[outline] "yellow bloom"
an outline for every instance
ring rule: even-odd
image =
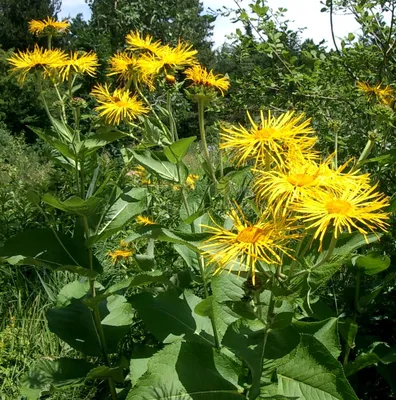
[[[64,20],[65,21],[57,21],[50,17],[46,17],[48,18],[40,21],[38,20],[33,20],[29,21],[29,30],[31,33],[36,35],[45,34],[53,35],[66,32],[70,25],[68,21]]]
[[[118,250],[108,252],[108,254],[112,259],[114,264],[123,259],[126,259],[132,256],[133,255],[133,251],[129,250],[118,249]]]
[[[284,216],[289,210],[289,205],[293,202],[301,199],[308,194],[314,196],[317,191],[321,191],[324,188],[331,189],[335,191],[343,191],[345,187],[349,188],[352,185],[368,185],[369,180],[368,175],[357,175],[358,171],[352,173],[342,174],[348,162],[336,170],[331,169],[332,156],[322,163],[318,163],[311,159],[305,159],[301,154],[298,156],[294,153],[288,153],[284,155],[286,160],[278,170],[265,171],[254,169],[257,177],[254,184],[254,190],[256,191],[258,201],[266,201],[267,206],[273,207],[275,215],[280,211]]]
[[[186,185],[189,189],[194,190],[195,188],[195,184],[198,179],[199,179],[199,175],[191,174],[189,174],[186,180]]]
[[[111,56],[110,62],[111,66],[109,70],[108,76],[118,75],[118,80],[126,82],[130,80],[139,73],[138,69],[137,60],[133,55],[131,56],[124,52],[115,54],[112,58]]]
[[[235,210],[232,210],[229,216],[233,222],[233,227],[230,231],[215,223],[215,226],[205,226],[213,236],[204,242],[202,246],[204,256],[208,258],[210,263],[218,264],[214,274],[216,274],[227,268],[231,271],[235,265],[239,264],[238,273],[239,275],[244,264],[245,271],[251,271],[252,281],[255,285],[255,278],[256,262],[262,261],[268,264],[279,264],[283,261],[281,258],[283,254],[290,256],[289,251],[286,246],[286,242],[290,239],[297,236],[290,233],[292,229],[291,222],[285,219],[277,221],[269,218],[269,214],[263,214],[255,224],[252,224],[247,221],[241,209],[237,206],[240,217]]]
[[[386,230],[387,223],[385,222],[390,216],[381,209],[389,205],[388,199],[382,194],[375,192],[376,186],[367,189],[364,185],[355,185],[349,188],[345,188],[342,192],[335,193],[334,191],[319,191],[313,195],[305,196],[303,200],[292,205],[292,209],[297,212],[300,219],[307,224],[307,229],[316,228],[314,236],[315,239],[319,237],[321,243],[320,248],[321,249],[324,236],[329,229],[334,229],[334,237],[337,238],[340,233],[345,230],[351,233],[354,229],[366,236],[369,231],[374,232],[375,229]]]
[[[311,149],[316,140],[315,136],[306,136],[315,132],[310,126],[310,119],[303,121],[304,115],[293,117],[294,112],[287,112],[276,118],[272,116],[269,110],[267,119],[261,110],[261,124],[257,125],[248,112],[247,114],[252,126],[251,130],[248,130],[242,126],[229,128],[223,127],[220,136],[221,140],[220,149],[231,149],[234,160],[240,165],[251,159],[255,159],[257,164],[264,163],[267,157],[278,163],[282,162],[282,153],[286,152],[289,146],[297,146],[301,152]]]
[[[364,93],[369,97],[369,100],[373,98],[376,98],[380,103],[384,104],[389,105],[391,101],[393,98],[394,92],[392,88],[388,86],[386,86],[382,88],[380,83],[376,86],[371,86],[367,83],[362,82],[358,82],[358,89],[362,91]]]
[[[142,216],[138,216],[137,218],[137,222],[140,224],[142,224],[146,226],[148,225],[152,225],[156,223],[150,219],[150,218]]]
[[[136,96],[130,96],[129,90],[115,89],[112,95],[107,84],[103,85],[98,84],[94,88],[91,93],[96,99],[100,106],[96,107],[96,109],[99,113],[105,119],[106,123],[117,125],[124,121],[135,119],[140,115],[148,113],[149,109],[145,108],[142,102],[138,100]]]
[[[99,65],[97,55],[92,52],[87,53],[83,52],[81,55],[76,52],[71,54],[68,60],[64,64],[61,69],[60,75],[63,80],[67,79],[71,73],[87,74],[92,77],[94,77],[96,73],[96,69]]]
[[[54,69],[62,67],[67,60],[67,55],[62,51],[57,49],[53,50],[47,50],[35,46],[33,51],[26,50],[26,52],[19,51],[15,53],[8,59],[9,63],[13,66],[12,71],[17,73],[19,76],[19,81],[23,83],[28,73],[31,72],[38,71],[42,73],[44,77],[48,77]]]
[[[145,38],[137,31],[136,32],[132,31],[126,36],[126,42],[128,46],[128,49],[133,50],[148,50],[152,52],[156,52],[161,46],[160,41],[158,41],[154,42],[152,37],[151,36],[147,34]]]
[[[191,80],[193,85],[207,87],[217,89],[221,91],[222,95],[224,95],[224,91],[228,90],[230,83],[228,78],[222,75],[215,75],[212,70],[208,71],[200,65],[195,65],[185,71],[186,77],[187,80]]]

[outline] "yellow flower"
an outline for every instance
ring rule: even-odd
[[[115,89],[112,95],[107,84],[103,85],[98,84],[94,88],[91,93],[96,99],[100,106],[96,107],[96,109],[99,113],[105,119],[106,123],[117,125],[124,121],[128,121],[136,118],[140,115],[148,113],[148,109],[144,107],[143,103],[138,100],[136,96],[130,96],[129,90]]]
[[[382,194],[375,192],[376,186],[367,189],[364,185],[354,185],[337,193],[333,191],[320,191],[312,195],[305,196],[301,201],[295,203],[291,208],[298,213],[298,217],[307,224],[306,229],[316,228],[314,236],[315,239],[319,237],[321,243],[319,248],[321,249],[324,236],[329,229],[334,229],[334,237],[337,238],[340,233],[345,230],[350,233],[355,229],[366,237],[368,231],[374,232],[375,228],[385,231],[388,224],[385,222],[390,216],[381,209],[389,205],[388,199]]]
[[[133,255],[133,251],[129,250],[118,249],[118,250],[108,252],[108,254],[112,259],[114,264],[123,259],[126,259],[132,256]]]
[[[208,71],[200,65],[195,65],[185,71],[186,77],[187,80],[191,80],[193,85],[200,86],[208,87],[217,89],[221,91],[222,95],[224,95],[224,91],[228,90],[230,83],[228,78],[224,76],[220,75],[215,75],[212,70]]]
[[[360,90],[368,96],[369,100],[373,98],[376,98],[380,103],[384,104],[389,105],[390,103],[393,98],[394,93],[393,89],[389,86],[381,87],[381,83],[376,86],[371,86],[367,83],[362,82],[358,82],[358,89]]]
[[[53,50],[47,50],[35,46],[33,51],[26,50],[26,52],[18,51],[18,54],[14,53],[8,60],[11,65],[13,66],[12,71],[17,73],[19,76],[19,81],[23,83],[28,73],[31,72],[38,71],[42,73],[44,77],[48,77],[54,69],[62,67],[67,60],[67,55],[62,51],[57,49]]]
[[[159,47],[153,54],[143,54],[138,61],[139,68],[144,79],[151,80],[162,71],[167,75],[169,69],[177,69],[194,64],[196,61],[195,56],[198,52],[196,50],[192,50],[192,46],[179,42],[176,47],[164,46]]]
[[[122,53],[118,53],[111,57],[110,62],[111,66],[109,70],[108,76],[118,75],[118,80],[121,81],[127,82],[139,73],[138,69],[137,60],[133,55],[131,56],[124,52],[120,52]]]
[[[152,225],[156,223],[150,219],[150,218],[142,216],[138,216],[137,218],[137,222],[140,224],[142,224],[146,226],[148,225]]]
[[[40,21],[38,20],[33,20],[29,21],[29,30],[31,33],[36,35],[45,34],[53,35],[66,32],[70,25],[68,21],[64,20],[65,21],[57,21],[50,17],[46,17],[48,18]]]
[[[151,36],[147,34],[145,38],[137,31],[136,32],[132,31],[126,36],[126,42],[128,46],[128,49],[133,50],[148,50],[152,52],[156,52],[161,46],[160,41],[158,41],[154,42],[152,37]]]
[[[193,174],[189,174],[186,180],[186,185],[189,189],[194,190],[195,188],[195,184],[198,179],[199,179],[199,175]]]
[[[355,184],[365,185],[368,187],[369,175],[357,175],[358,171],[352,173],[342,174],[348,162],[336,170],[331,169],[332,156],[322,163],[318,163],[311,159],[306,159],[300,154],[292,153],[288,153],[284,155],[286,160],[278,170],[265,171],[254,169],[257,177],[254,184],[254,190],[256,191],[258,201],[266,201],[267,205],[274,208],[274,214],[281,212],[284,216],[289,210],[289,205],[293,202],[303,198],[307,195],[313,195],[324,188],[332,189],[335,191],[343,191],[345,187],[350,187]]]
[[[96,69],[99,65],[97,56],[95,53],[91,52],[88,53],[84,52],[81,55],[76,52],[71,54],[68,60],[64,64],[61,69],[60,74],[62,80],[67,79],[71,73],[87,74],[92,77],[94,77],[96,73]]]
[[[255,285],[255,278],[256,262],[262,261],[270,265],[275,264],[280,264],[282,261],[282,255],[290,255],[285,243],[290,239],[297,236],[290,233],[292,229],[291,221],[284,219],[277,221],[269,218],[269,214],[262,214],[258,221],[254,225],[248,222],[241,209],[237,206],[238,211],[240,215],[233,209],[229,215],[233,223],[233,228],[230,230],[224,228],[215,223],[215,226],[205,226],[213,236],[204,242],[202,246],[204,256],[208,258],[210,263],[218,264],[214,274],[216,274],[227,268],[231,271],[235,265],[239,264],[238,273],[239,275],[244,264],[245,271],[251,271],[252,281]]]
[[[270,110],[266,119],[262,110],[261,113],[261,124],[257,125],[248,112],[247,114],[252,126],[251,130],[248,130],[242,126],[229,128],[223,127],[220,136],[221,140],[220,149],[231,149],[233,158],[239,166],[251,159],[255,159],[257,164],[264,163],[267,157],[278,163],[282,163],[282,153],[286,152],[290,146],[297,146],[301,152],[311,149],[316,140],[316,137],[307,135],[314,133],[313,129],[310,126],[310,119],[303,121],[304,115],[293,117],[294,112],[287,112],[276,118],[272,116]]]

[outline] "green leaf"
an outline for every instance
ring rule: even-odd
[[[79,197],[73,196],[62,202],[51,194],[47,193],[42,197],[42,201],[52,206],[53,207],[69,213],[81,216],[89,216],[95,214],[99,207],[101,200],[97,198],[92,197],[86,200],[82,199]]]
[[[95,326],[91,310],[87,306],[82,300],[71,299],[70,304],[65,307],[59,307],[48,310],[47,314],[48,326],[51,331],[75,349],[89,355],[98,356],[102,355],[101,348]],[[117,295],[112,295],[107,299],[100,302],[99,307],[102,324],[107,346],[108,352],[113,353],[117,352],[118,343],[129,331],[132,320],[132,309],[123,296]]]
[[[12,238],[7,240],[3,247],[0,250],[0,258],[13,265],[29,265],[43,267],[53,270],[65,270],[77,273],[83,276],[93,277],[102,272],[102,267],[94,256],[93,261],[94,270],[90,270],[88,250],[82,243],[78,242],[67,236],[58,232],[56,233],[57,237],[51,229],[33,229],[18,234]]]
[[[199,271],[199,263],[198,258],[199,256],[197,252],[193,250],[189,247],[185,245],[179,244],[174,244],[174,247],[177,252],[182,258],[190,269],[193,271]]]
[[[132,356],[130,362],[130,376],[132,384],[132,387],[136,385],[137,381],[146,373],[148,367],[148,363],[151,357],[156,353],[158,349],[151,347],[140,345],[138,344],[133,347]]]
[[[353,348],[355,344],[355,339],[358,329],[358,325],[352,319],[348,318],[348,319],[339,322],[338,327],[339,327],[339,331],[342,337],[347,343],[350,348]]]
[[[202,317],[194,312],[195,308],[202,300],[187,290],[181,295],[175,291],[168,291],[159,294],[155,297],[150,293],[143,293],[132,296],[130,301],[149,331],[161,342],[166,343],[170,343],[181,340],[195,341],[213,345],[213,331],[209,318]]]
[[[106,290],[104,294],[112,294],[118,291],[125,290],[129,288],[136,287],[141,287],[149,284],[156,283],[162,283],[164,284],[169,283],[169,279],[165,274],[160,271],[151,271],[149,272],[145,272],[126,279],[113,285]]]
[[[182,161],[183,158],[187,153],[191,144],[195,141],[196,137],[197,136],[193,136],[193,137],[184,138],[179,140],[164,148],[164,153],[169,161],[175,164],[176,164],[181,161]]]
[[[286,362],[279,366],[276,371],[277,381],[277,395],[295,397],[300,399],[343,400],[359,400],[345,377],[341,364],[335,359],[321,342],[313,336],[302,334],[300,343],[294,351],[285,357]]]
[[[389,268],[391,261],[389,257],[379,252],[373,251],[375,252],[371,252],[364,256],[357,256],[354,260],[355,266],[362,269],[366,275],[370,275],[369,276],[377,274]]]
[[[213,298],[214,297],[210,296],[198,303],[194,309],[194,312],[198,315],[205,317],[210,317],[212,314],[212,302]]]
[[[319,340],[322,344],[326,346],[327,350],[332,354],[336,360],[339,356],[341,351],[338,333],[338,318],[330,318],[323,321],[315,322],[307,322],[297,321],[293,322],[293,326],[296,328],[299,333],[310,334]]]
[[[357,357],[354,361],[349,363],[344,367],[345,369],[345,373],[346,377],[348,377],[354,374],[360,370],[373,365],[377,364],[379,361],[379,356],[374,353],[368,353],[366,354],[362,354]]]
[[[119,383],[123,383],[124,381],[123,369],[119,366],[111,368],[107,366],[102,365],[97,367],[93,369],[87,374],[86,379],[87,380],[91,380],[98,379],[103,380],[107,378],[112,378],[115,382]]]
[[[61,358],[56,360],[38,360],[33,362],[28,371],[20,380],[21,390],[21,394],[25,396],[30,400],[36,400],[44,391],[52,393],[59,389],[64,389],[83,384],[87,373],[95,366],[87,361],[79,359]]]
[[[81,148],[78,154],[82,154],[85,156],[89,155],[101,148],[112,142],[127,136],[124,132],[111,128],[110,130],[108,129],[102,131],[88,137],[81,142]]]
[[[163,399],[204,400],[244,400],[243,389],[238,382],[242,371],[241,366],[238,362],[210,346],[197,343],[177,342],[167,346],[156,354],[149,360],[146,374],[140,379],[135,387],[129,392],[127,400],[154,400]]]
[[[115,202],[108,209],[102,219],[102,222],[98,229],[98,233],[95,235],[90,237],[87,242],[89,246],[101,240],[103,240],[113,235],[118,232],[132,219],[146,210],[148,201],[147,196],[147,190],[144,188],[133,188],[133,189],[120,193]]]

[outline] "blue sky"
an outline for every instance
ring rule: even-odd
[[[321,13],[320,10],[323,6],[319,0],[268,0],[268,5],[273,8],[283,7],[288,9],[287,18],[294,21],[289,26],[294,29],[299,28],[306,28],[303,34],[303,38],[311,38],[318,42],[324,38],[328,43],[329,47],[333,47],[331,37],[329,18],[328,13]],[[87,20],[91,14],[88,6],[84,0],[62,0],[62,8],[61,17],[74,16],[79,13],[82,13]],[[228,18],[218,18],[215,24],[213,38],[216,48],[226,40],[225,36],[234,32],[238,25],[232,24]],[[356,33],[358,26],[352,16],[336,15],[334,21],[335,33],[336,37],[345,37],[349,32]],[[224,6],[231,8],[235,8],[235,4],[234,0],[203,0],[204,6],[214,9],[222,8]],[[251,1],[246,0],[243,0],[239,3],[246,8]]]

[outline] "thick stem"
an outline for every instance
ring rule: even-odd
[[[336,245],[337,241],[337,239],[334,234],[333,234],[327,251],[324,257],[323,257],[321,261],[320,261],[311,268],[317,268],[327,262],[328,260],[332,255]]]
[[[199,98],[198,102],[199,120],[199,124],[200,134],[203,151],[204,157],[212,179],[214,183],[218,183],[216,178],[210,158],[210,156],[206,140],[206,137],[204,121],[204,100]]]
[[[358,169],[362,163],[368,156],[373,148],[375,144],[375,142],[374,138],[369,135],[369,138],[357,162],[353,168],[351,169],[351,173],[352,172]]]
[[[48,40],[47,45],[48,43],[48,49],[51,50],[52,48],[52,35],[48,35]]]
[[[169,117],[169,124],[172,137],[173,142],[174,141],[177,141],[178,139],[177,129],[175,119],[173,115],[172,102],[171,104],[172,95],[170,91],[168,91],[167,94],[167,109]]]
[[[204,294],[206,300],[209,296],[206,279],[205,270],[205,265],[203,256],[201,254],[197,254],[198,256],[198,263],[200,271],[201,277],[204,287]],[[214,335],[215,345],[217,349],[221,348],[218,332],[215,320],[212,315],[210,318]],[[181,190],[183,203],[188,215],[190,215],[190,209],[186,195],[184,186]],[[195,226],[193,221],[190,228],[194,234],[196,231]]]
[[[335,164],[335,169],[339,168],[338,167],[338,138],[339,140],[338,135],[338,130],[336,127],[334,134],[335,132],[335,160],[334,158]]]

